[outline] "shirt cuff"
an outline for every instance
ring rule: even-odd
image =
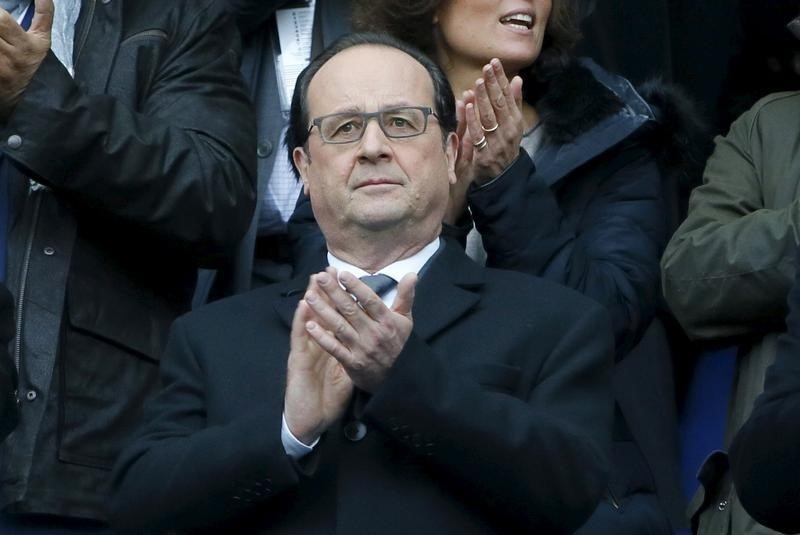
[[[319,441],[319,436],[310,446],[303,443],[292,434],[286,422],[284,413],[282,416],[281,439],[285,452],[294,460],[298,460],[312,451]]]

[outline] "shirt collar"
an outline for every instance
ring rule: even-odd
[[[0,7],[6,10],[15,19],[18,24],[21,23],[28,9],[32,8],[33,0],[0,0]]]
[[[410,257],[399,260],[372,274],[384,274],[389,276],[399,282],[402,277],[408,273],[413,273],[417,274],[431,257],[435,254],[439,247],[441,238],[437,237],[419,251]],[[328,252],[327,256],[329,265],[337,269],[337,271],[347,271],[358,277],[366,276],[371,274],[364,270],[340,259]]]

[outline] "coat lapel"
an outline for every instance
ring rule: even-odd
[[[290,330],[295,310],[307,287],[310,275],[324,270],[326,265],[326,255],[323,253],[315,258],[314,262],[305,269],[297,270],[301,273],[286,283],[283,283],[285,287],[281,293],[281,297],[273,303],[274,308],[279,316]]]
[[[303,295],[304,287],[298,286],[282,293],[281,298],[277,299],[273,304],[275,310],[278,315],[290,331],[294,313],[300,300]]]
[[[478,290],[483,284],[483,269],[473,263],[457,245],[444,238],[444,244],[418,283],[415,294],[415,301],[412,312],[414,321],[414,330],[423,340],[429,340],[445,329],[473,308],[481,300]]]
[[[455,244],[444,238],[444,244],[420,279],[415,294],[415,302],[412,312],[414,320],[414,331],[424,340],[430,339],[464,315],[480,301],[478,290],[483,284],[483,270],[471,261]],[[306,288],[308,275],[304,275],[287,282],[280,298],[273,303],[274,310],[290,330],[295,309]],[[321,263],[320,270],[325,265]]]

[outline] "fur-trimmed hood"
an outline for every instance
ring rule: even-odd
[[[534,103],[542,121],[543,143],[541,151],[534,157],[538,169],[548,184],[554,184],[574,169],[634,135],[652,149],[662,167],[671,172],[676,170],[682,177],[681,182],[700,175],[710,141],[699,114],[691,100],[677,87],[655,80],[643,84],[638,90],[626,79],[608,72],[589,59],[569,59],[548,73],[540,96]]]

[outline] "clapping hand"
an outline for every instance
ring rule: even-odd
[[[310,444],[344,413],[355,386],[367,392],[374,392],[380,385],[405,345],[413,326],[411,314],[417,277],[413,274],[406,275],[398,284],[396,298],[391,308],[387,307],[371,289],[352,274],[329,267],[324,271],[312,276],[303,300],[299,303],[293,320],[284,413],[289,428],[295,436],[305,444]]]
[[[35,0],[35,11],[30,28],[27,32],[21,28],[10,14],[0,8],[0,120],[5,120],[10,115],[49,51],[51,44],[51,34],[54,11],[53,0]]]
[[[396,298],[391,308],[387,307],[369,287],[349,272],[338,272],[329,266],[326,271],[313,276],[316,285],[307,292],[305,300],[314,314],[314,320],[307,323],[306,328],[310,336],[329,354],[341,364],[355,385],[364,391],[373,392],[378,388],[404,346],[411,332],[413,325],[411,314],[416,276],[408,273],[398,284]]]
[[[453,224],[462,213],[466,204],[466,191],[471,183],[482,184],[500,175],[517,157],[525,125],[522,110],[522,79],[517,75],[509,82],[499,59],[492,59],[483,69],[481,78],[476,81],[473,88],[464,92],[461,99],[456,102],[456,111],[460,144],[456,165],[457,183],[451,187],[451,198],[445,221]]]

